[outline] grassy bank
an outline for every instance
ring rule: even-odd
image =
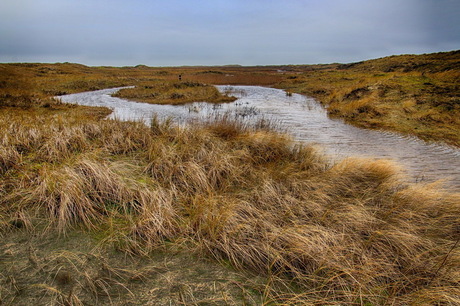
[[[401,182],[397,167],[388,162],[348,159],[334,165],[311,148],[294,145],[287,137],[273,133],[264,123],[254,130],[226,117],[188,128],[179,128],[164,122],[153,121],[149,128],[141,123],[100,120],[86,116],[77,106],[41,113],[43,109],[2,109],[0,129],[4,136],[0,144],[1,231],[4,236],[1,275],[1,299],[6,303],[32,301],[40,295],[40,302],[77,304],[128,300],[141,305],[144,298],[177,303],[220,302],[239,303],[259,304],[263,302],[331,304],[338,303],[363,304],[459,304],[459,248],[454,248],[459,236],[460,196],[442,191],[435,185],[412,185]],[[192,265],[194,279],[187,280],[189,274],[177,274],[170,288],[161,279],[175,265],[159,263],[178,255],[178,262],[185,252],[199,258]],[[241,272],[235,272],[221,266],[207,265],[200,257],[227,263]],[[215,291],[206,291],[202,285],[218,281]],[[262,277],[245,286],[249,273]],[[203,291],[191,289],[197,281]],[[46,237],[52,237],[56,243],[47,243]],[[121,260],[128,253],[132,259]]]
[[[134,88],[129,88],[123,89],[114,94],[114,96],[140,102],[145,102],[155,104],[173,104],[171,105],[184,104],[194,102],[200,102],[219,103],[232,102],[236,100],[236,98],[221,94],[214,86],[197,82],[185,81],[172,81],[162,80],[164,81],[150,82],[138,85]]]
[[[442,141],[456,146],[460,146],[460,91],[459,87],[460,71],[460,51],[423,55],[412,55],[396,56],[345,65],[333,65],[326,69],[313,69],[306,71],[298,68],[295,74],[291,74],[281,83],[277,85],[288,90],[305,94],[315,97],[326,106],[330,115],[336,117],[344,118],[346,122],[362,127],[383,129],[396,131],[401,133],[415,135],[426,140]]]

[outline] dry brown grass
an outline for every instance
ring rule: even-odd
[[[389,162],[349,159],[333,165],[311,148],[294,145],[289,138],[272,132],[265,123],[263,129],[254,129],[225,117],[188,128],[180,128],[169,123],[153,120],[150,127],[135,122],[97,121],[78,115],[77,107],[69,120],[64,121],[65,111],[41,116],[41,125],[30,124],[24,113],[35,114],[31,109],[18,116],[10,115],[8,122],[2,121],[0,128],[6,136],[2,139],[1,214],[2,233],[15,232],[21,227],[36,233],[38,224],[52,232],[52,227],[70,234],[76,227],[96,231],[101,242],[129,254],[153,254],[167,245],[180,245],[196,254],[230,263],[239,269],[252,271],[269,279],[265,289],[266,300],[281,303],[344,304],[403,304],[458,303],[460,279],[456,268],[460,265],[459,248],[453,248],[459,236],[460,195],[443,191],[436,185],[409,185],[401,181],[399,169]],[[95,292],[112,296],[128,287],[125,277],[115,275],[114,283],[106,279],[92,279],[85,282]],[[76,292],[61,294],[57,287],[48,283],[46,291],[60,301],[65,298],[81,302],[83,295]],[[56,265],[51,271],[60,279]]]
[[[123,253],[110,251],[103,247],[93,247],[99,243],[92,236],[80,231],[70,232],[68,237],[60,237],[55,234],[34,237],[25,232],[18,231],[0,241],[0,299],[3,305],[29,305],[33,304],[48,305],[113,305],[130,304],[134,305],[159,304],[236,304],[243,302],[254,305],[262,303],[260,295],[250,291],[259,286],[257,278],[249,279],[249,275],[244,275],[210,262],[201,260],[190,254],[179,250],[169,253],[162,253],[147,257],[125,257]]]
[[[314,70],[301,73],[291,74],[277,86],[289,90],[313,96],[326,106],[332,116],[344,118],[349,123],[368,128],[380,128],[415,135],[426,140],[443,141],[456,146],[460,144],[459,98],[460,94],[458,89],[460,52],[453,52],[432,54],[416,56],[404,56],[390,57],[334,67],[328,70]]]
[[[344,118],[348,122],[362,127],[385,129],[415,135],[426,140],[443,141],[453,145],[459,146],[459,95],[458,90],[459,68],[459,51],[432,54],[395,56],[344,65],[336,64],[323,65],[247,67],[234,66],[212,67],[178,67],[158,68],[142,66],[130,67],[88,67],[76,64],[0,64],[0,105],[22,107],[55,105],[56,101],[50,100],[45,97],[83,91],[130,85],[136,85],[136,89],[126,90],[123,94],[132,99],[154,103],[185,103],[197,101],[229,102],[208,86],[189,88],[167,88],[161,84],[178,84],[250,85],[273,86],[315,97],[326,106],[331,115]]]
[[[216,71],[200,71],[184,75],[184,78],[209,84],[220,85],[246,85],[269,86],[279,83],[284,78],[278,73],[276,73],[276,69],[270,69],[267,71],[252,72],[243,68],[227,71],[219,69]]]
[[[242,303],[400,305],[436,304],[455,305],[460,303],[460,251],[458,246],[460,234],[460,196],[442,189],[440,184],[406,184],[397,166],[387,161],[349,159],[333,164],[309,146],[298,146],[286,136],[274,133],[265,120],[253,127],[225,116],[183,129],[167,121],[153,119],[150,126],[137,122],[99,120],[109,111],[65,105],[46,99],[46,94],[96,88],[109,85],[132,85],[158,78],[164,81],[185,73],[185,68],[163,70],[144,67],[126,68],[90,68],[70,64],[48,65],[1,65],[14,75],[2,73],[0,120],[0,232],[5,239],[22,234],[37,238],[29,248],[6,244],[0,258],[7,260],[0,271],[0,301],[5,303],[39,301],[55,304],[110,303],[133,301],[131,290],[145,290],[145,285],[134,286],[131,279],[139,277],[145,280],[155,277],[150,272],[107,262],[108,255],[97,255],[79,245],[71,252],[39,254],[37,245],[46,249],[44,236],[56,234],[55,241],[60,241],[78,232],[95,238],[86,247],[139,258],[165,252],[187,252],[203,258],[209,258],[264,277],[265,281],[247,287],[233,280],[242,296],[225,287],[221,291],[204,286],[202,291],[193,290],[194,284],[179,280],[166,269],[159,293],[144,294],[137,302],[148,301],[149,297],[165,303]],[[398,71],[370,77],[367,71],[355,71],[362,79],[357,83],[347,72],[322,70],[287,79],[293,91],[306,86],[332,104],[346,102],[343,111],[355,116],[360,113],[395,114],[395,110],[387,105],[374,105],[375,91],[366,85],[378,78],[384,99],[400,97],[409,88],[421,91],[420,99],[429,99],[419,75],[412,71]],[[402,104],[405,112],[415,117],[441,120],[438,113],[427,108],[423,117],[417,108],[417,99],[409,94]],[[225,74],[204,72],[201,68],[188,68],[188,73],[224,80]],[[435,71],[437,80],[445,78],[447,88],[452,85],[452,72]],[[237,71],[238,67],[226,67],[223,72]],[[241,74],[250,75],[257,73],[249,68]],[[208,284],[216,280],[211,278],[198,282]],[[205,265],[201,274],[208,275]],[[317,77],[316,83],[306,82]],[[210,296],[203,291],[217,293]],[[117,78],[112,73],[121,71]]]
[[[222,94],[213,86],[201,83],[188,81],[169,81],[163,80],[139,84],[134,88],[128,88],[118,91],[114,96],[140,102],[145,102],[155,104],[171,104],[175,105],[196,102],[204,102],[217,103],[232,102],[236,100],[236,98],[227,96]]]

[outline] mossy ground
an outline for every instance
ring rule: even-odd
[[[0,243],[0,300],[3,305],[93,305],[97,304],[150,305],[208,304],[219,305],[237,304],[260,305],[264,302],[263,293],[266,281],[264,278],[234,270],[231,266],[218,263],[190,252],[187,248],[175,245],[165,246],[145,256],[130,256],[107,245],[99,237],[95,239],[93,233],[82,230],[74,229],[63,235],[52,231],[44,233],[36,229],[31,231],[18,229],[3,237]]]

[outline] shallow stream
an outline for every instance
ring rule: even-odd
[[[409,136],[404,136],[394,133],[362,129],[346,124],[341,120],[328,118],[326,110],[317,102],[313,99],[302,95],[294,94],[287,96],[283,90],[253,86],[217,86],[220,91],[228,93],[239,98],[235,102],[224,104],[212,104],[201,102],[175,106],[171,105],[161,105],[133,102],[110,96],[119,88],[101,90],[61,96],[61,100],[66,103],[74,103],[91,106],[102,106],[110,108],[114,111],[109,117],[124,120],[144,120],[148,122],[155,113],[160,118],[173,117],[177,122],[184,123],[192,119],[207,118],[216,113],[228,113],[233,116],[240,117],[253,122],[260,118],[270,119],[278,123],[282,130],[292,135],[299,141],[316,144],[327,154],[337,160],[345,157],[352,156],[391,159],[396,161],[407,170],[411,181],[432,181],[440,179],[448,179],[446,185],[460,192],[460,149],[441,144],[425,142],[417,138]]]

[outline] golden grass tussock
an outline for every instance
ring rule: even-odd
[[[110,170],[103,165],[92,163],[88,161],[82,161],[75,165],[60,167],[56,169],[41,168],[40,176],[35,183],[29,195],[21,206],[39,205],[45,209],[50,218],[56,222],[58,228],[63,231],[69,226],[78,222],[88,227],[94,227],[98,219],[100,220],[110,207],[109,205],[118,205],[122,207],[127,204],[122,197],[126,192],[121,184],[115,180],[116,178]]]
[[[136,195],[136,200],[139,204],[139,211],[135,221],[131,226],[130,230],[131,238],[127,241],[132,244],[133,239],[139,241],[142,245],[131,251],[138,252],[147,252],[153,248],[160,246],[164,240],[171,240],[176,237],[181,229],[177,216],[177,212],[173,204],[174,198],[171,191],[160,188],[154,191],[147,189]]]
[[[0,174],[2,174],[12,168],[17,167],[21,164],[22,160],[22,155],[18,152],[16,148],[13,147],[3,146],[4,145],[0,146]]]

